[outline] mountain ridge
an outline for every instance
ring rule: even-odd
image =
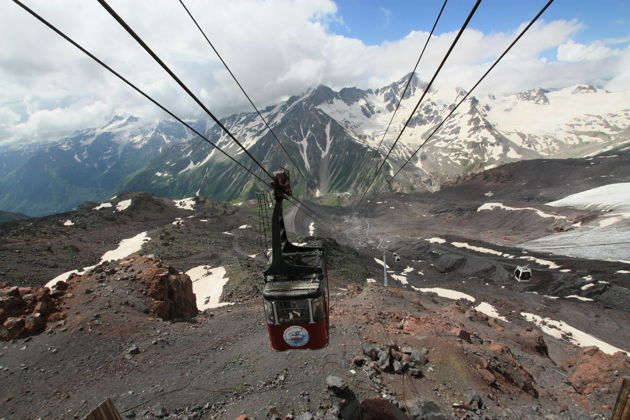
[[[387,180],[415,151],[465,93],[463,89],[431,89],[412,118],[375,183],[374,192],[384,188],[403,191],[439,189],[441,184],[506,163],[525,159],[584,157],[619,149],[630,140],[630,101],[627,96],[586,85],[576,85],[561,89],[536,88],[507,95],[470,96],[389,186]],[[35,215],[67,210],[85,200],[100,200],[122,191],[145,191],[165,196],[181,197],[204,194],[223,200],[251,199],[258,188],[250,175],[208,146],[199,147],[199,140],[179,124],[169,121],[144,122],[132,116],[116,116],[103,127],[81,130],[51,145],[25,152],[0,152],[0,208]],[[362,193],[379,163],[388,151],[427,85],[414,75],[387,136],[381,144],[384,132],[408,79],[408,75],[378,89],[343,88],[336,90],[324,85],[311,88],[280,103],[267,106],[261,111],[306,178],[294,175],[295,193],[308,197],[339,193]],[[242,112],[225,117],[222,122],[266,168],[287,167],[295,174],[297,169],[283,153],[256,113]],[[259,171],[217,125],[208,126],[195,120],[195,125],[220,147],[254,171]]]

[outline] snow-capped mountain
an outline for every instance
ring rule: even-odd
[[[580,157],[597,154],[630,142],[630,95],[580,85],[555,91],[537,89],[504,96],[469,97],[395,180],[394,187],[405,189],[439,188],[441,182],[510,162],[526,159],[557,157]],[[408,76],[377,90],[346,88],[336,91],[322,85],[267,109],[262,112],[308,179],[294,178],[300,190],[316,195],[331,192],[362,191],[379,161],[387,153],[426,86],[418,78],[414,78],[382,146],[376,152]],[[223,199],[247,196],[252,186],[249,175],[233,166],[214,150],[196,143],[182,144],[154,161],[143,171],[129,181],[127,187],[133,189],[144,187],[157,194],[209,194]],[[433,89],[425,98],[390,156],[384,172],[377,182],[377,189],[413,153],[465,93],[462,89]],[[268,169],[292,165],[254,113],[242,113],[226,118],[226,125]],[[208,134],[232,154],[244,159],[243,152],[215,126]]]
[[[630,93],[614,93],[588,86],[579,85],[557,90],[539,88],[509,95],[470,96],[403,170],[390,187],[386,181],[422,143],[466,92],[461,89],[431,89],[404,132],[375,184],[375,188],[418,189],[437,189],[442,182],[506,163],[525,159],[582,157],[606,152],[627,151],[630,145]],[[30,214],[67,209],[85,199],[97,199],[125,190],[144,191],[166,196],[206,195],[221,199],[252,198],[256,180],[212,147],[173,122],[146,123],[130,117],[116,118],[104,127],[82,131],[34,154],[23,164],[4,164],[0,208]],[[288,159],[256,114],[252,112],[231,115],[223,120],[225,125],[269,171],[286,166],[293,172],[294,193],[317,196],[325,193],[362,192],[398,135],[427,85],[414,77],[388,133],[381,144],[385,130],[409,76],[400,80],[378,89],[345,88],[337,91],[322,85],[261,111],[297,164],[298,168]],[[264,174],[224,132],[214,125],[205,130],[208,138],[264,178]],[[35,200],[58,203],[58,207],[32,206]],[[51,179],[63,186],[48,192],[46,188]],[[19,194],[13,185],[22,185]]]
[[[629,92],[613,93],[587,86],[576,86],[554,91],[537,89],[506,96],[469,97],[412,161],[413,165],[426,176],[446,179],[485,169],[515,160],[554,157],[581,157],[600,153],[630,141],[630,96]],[[363,91],[360,99],[351,104],[337,98],[319,107],[370,146],[376,147],[391,116],[391,111],[405,78],[387,87],[373,91]],[[392,155],[404,160],[423,142],[465,92],[446,89],[429,92],[393,151]],[[384,143],[389,149],[421,94],[422,84],[416,79],[412,84],[411,94],[403,102]]]
[[[190,138],[192,134],[178,123],[168,121],[144,122],[134,117],[116,117],[103,127],[81,130],[57,142],[39,147],[0,152],[0,175],[0,208],[32,215],[39,215],[68,210],[86,200],[101,200],[117,193],[121,182],[132,173],[141,169],[153,158],[163,152],[166,147]]]

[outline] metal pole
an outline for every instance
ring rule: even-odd
[[[383,254],[383,258],[384,276],[384,287],[388,287],[388,279],[387,272],[386,255],[386,251],[384,251]]]

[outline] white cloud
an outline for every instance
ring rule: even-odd
[[[216,0],[197,2],[188,0],[186,4],[255,102],[261,107],[284,99],[321,83],[337,88],[348,86],[378,87],[397,79],[410,71],[429,33],[415,30],[400,40],[369,46],[357,39],[331,33],[332,23],[344,25],[332,0]],[[103,124],[114,114],[125,112],[148,118],[165,118],[162,112],[12,3],[7,3],[0,14],[0,142],[49,139],[76,129]],[[509,92],[536,87],[561,87],[576,83],[594,83],[613,89],[627,89],[630,83],[628,51],[604,41],[585,45],[576,43],[571,37],[584,27],[577,21],[558,20],[536,24],[479,88],[483,92]],[[171,0],[133,1],[111,0],[111,4],[217,116],[249,109],[247,102],[179,4]],[[201,111],[96,2],[30,0],[29,5],[109,64],[178,114],[186,118],[202,117]],[[437,80],[437,85],[470,87],[522,28],[510,31],[487,33],[473,29],[467,30]],[[421,76],[428,80],[455,36],[454,31],[434,36],[420,65]]]
[[[613,50],[607,47],[601,42],[595,42],[588,45],[578,43],[572,40],[568,40],[567,42],[560,45],[557,50],[557,58],[559,61],[574,62],[589,60],[599,60],[610,56],[615,53]]]

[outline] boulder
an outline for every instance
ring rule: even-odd
[[[11,339],[20,337],[24,328],[25,324],[24,319],[19,317],[9,317],[4,321],[3,326],[6,330],[5,339]]]
[[[186,274],[180,273],[171,266],[164,266],[161,262],[141,257],[132,257],[129,259],[136,259],[140,262],[145,262],[149,261],[151,263],[140,273],[140,279],[145,288],[147,295],[151,300],[151,306],[155,313],[162,319],[167,320],[181,318],[190,318],[196,316],[198,312],[195,295],[192,289],[192,283],[190,279]]]
[[[504,386],[514,386],[531,395],[537,399],[538,393],[533,384],[534,380],[532,376],[516,359],[507,345],[500,343],[494,343],[487,348],[490,357],[486,359],[480,358],[475,362],[479,369],[484,369],[494,376],[496,384]],[[488,376],[490,378],[486,373],[482,373],[482,377]]]
[[[432,401],[421,399],[416,399],[413,403],[410,409],[410,414],[412,419],[417,420],[447,420],[450,418],[443,414],[438,406]]]
[[[0,298],[0,308],[4,310],[6,316],[16,316],[21,314],[26,306],[26,302],[19,296],[12,295],[8,295]]]
[[[333,375],[328,375],[326,379],[327,388],[337,395],[342,393],[348,389],[347,383],[341,378]]]
[[[382,420],[386,419],[391,420],[408,420],[409,418],[405,413],[389,401],[381,398],[369,398],[362,401],[360,405],[361,411],[361,420]]]
[[[24,321],[24,335],[28,336],[36,334],[44,330],[46,325],[46,320],[40,313],[36,313],[26,317]]]

